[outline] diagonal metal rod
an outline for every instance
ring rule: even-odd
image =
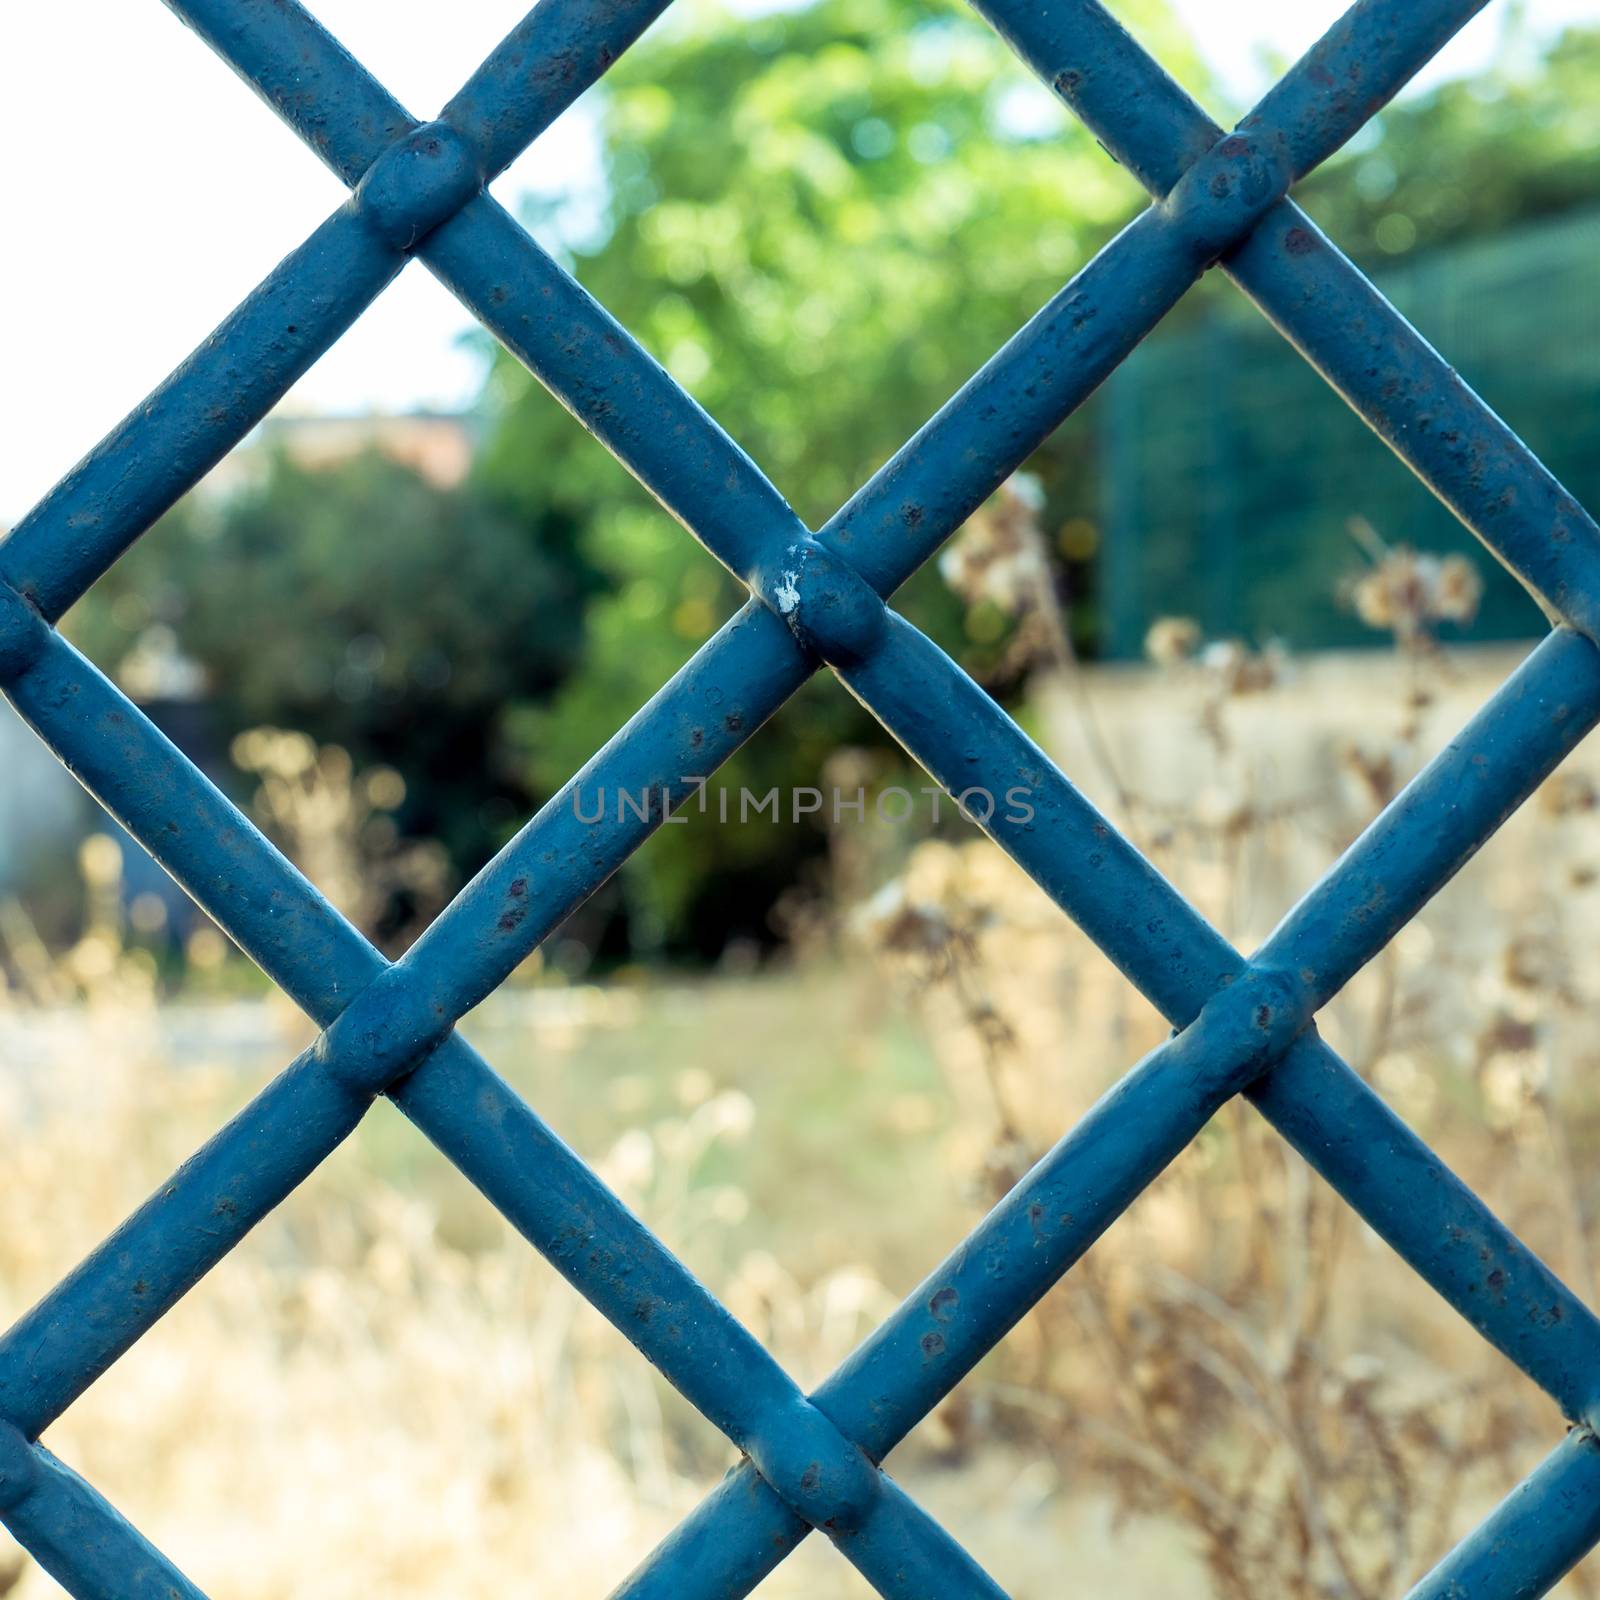
[[[7,1423],[0,1422],[0,1516],[42,1568],[81,1600],[207,1600],[203,1593],[126,1521],[110,1503],[41,1444],[31,1443]]]
[[[1549,1590],[1600,1541],[1600,1442],[1590,1426],[1574,1427],[1554,1452],[1466,1539],[1409,1592],[1408,1600],[1458,1600],[1483,1595],[1512,1600],[1535,1600]]]

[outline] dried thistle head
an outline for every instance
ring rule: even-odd
[[[1041,586],[1049,583],[1049,566],[1039,519],[1044,507],[1044,495],[1036,477],[1018,472],[1005,482],[991,499],[973,515],[939,556],[939,572],[948,586],[969,605],[987,602],[1013,618],[1034,607]]]
[[[1259,650],[1253,650],[1237,639],[1210,642],[1200,653],[1199,661],[1219,691],[1226,696],[1241,697],[1264,692],[1276,686],[1283,678],[1287,665],[1287,652],[1279,642],[1272,641]]]
[[[1442,622],[1469,623],[1476,615],[1483,593],[1483,582],[1475,566],[1459,553],[1443,556],[1417,551],[1405,545],[1387,546],[1363,523],[1356,534],[1373,556],[1371,566],[1348,583],[1348,597],[1359,619],[1368,626],[1392,633],[1403,647],[1415,647],[1428,641],[1435,626]]]
[[[903,882],[897,880],[884,886],[856,911],[852,920],[854,931],[867,945],[892,955],[935,959],[947,951],[956,934],[943,908],[931,902],[910,898]]]
[[[1169,668],[1191,658],[1199,647],[1202,635],[1198,623],[1190,617],[1170,616],[1157,619],[1148,630],[1144,643],[1145,656],[1154,664],[1160,667]]]
[[[1434,605],[1439,619],[1466,624],[1473,621],[1482,598],[1483,584],[1475,566],[1463,556],[1453,553],[1438,562],[1434,582]]]

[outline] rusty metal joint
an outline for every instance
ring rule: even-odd
[[[1174,1064],[1190,1060],[1200,1074],[1219,1074],[1218,1088],[1236,1094],[1275,1064],[1314,1025],[1310,987],[1300,975],[1271,967],[1246,966],[1235,978],[1215,991],[1194,1020],[1178,1033],[1171,1048]]]
[[[746,1452],[756,1470],[795,1513],[813,1527],[833,1537],[845,1537],[858,1530],[883,1492],[881,1471],[858,1446],[843,1436],[823,1412],[797,1394],[791,1404],[765,1409],[746,1444]]]
[[[388,146],[367,171],[354,189],[352,203],[356,213],[382,241],[401,254],[412,251],[430,233],[458,211],[482,188],[481,158],[464,136],[447,122],[433,121],[419,125]]]
[[[785,623],[806,651],[833,666],[857,666],[873,654],[887,633],[888,613],[884,599],[850,563],[815,538],[811,536],[791,543],[749,580],[753,592]]]
[[[1287,140],[1281,133],[1263,129],[1239,131],[1226,135],[1188,169],[1156,208],[1186,241],[1198,265],[1208,266],[1250,235],[1265,214],[1285,196],[1294,177]]]
[[[402,963],[395,963],[376,976],[320,1036],[313,1047],[313,1056],[333,1079],[368,1101],[374,1098],[424,1059],[450,1033],[455,1021],[443,1005],[430,1000],[416,976]]]

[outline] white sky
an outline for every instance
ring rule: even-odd
[[[0,5],[0,95],[10,127],[33,131],[0,170],[0,213],[8,219],[8,246],[0,254],[0,526],[11,523],[156,384],[274,265],[342,201],[342,188],[286,127],[156,0],[73,0],[72,4]],[[459,342],[472,323],[423,269],[412,266],[291,394],[297,409],[346,412],[465,405],[481,381],[480,358]],[[311,0],[311,9],[419,117],[435,112],[521,14],[527,0],[360,0]],[[1294,58],[1337,16],[1342,0],[1175,0],[1241,104],[1265,86],[1267,54]],[[495,186],[503,200],[595,178],[594,140],[581,106],[538,142]],[[1491,61],[1506,0],[1497,0],[1460,35],[1424,82]],[[1600,14],[1600,0],[1527,0],[1540,28]]]

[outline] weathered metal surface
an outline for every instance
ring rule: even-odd
[[[541,0],[433,123],[418,123],[293,0],[168,0],[351,188],[351,198],[0,544],[0,686],[42,738],[324,1033],[0,1341],[0,1518],[72,1594],[85,1597],[199,1595],[199,1590],[36,1440],[41,1431],[353,1130],[376,1095],[386,1094],[744,1454],[744,1462],[617,1592],[634,1598],[744,1595],[816,1527],[886,1596],[996,1596],[994,1581],[877,1466],[1233,1095],[1243,1093],[1439,1293],[1559,1403],[1575,1426],[1549,1459],[1414,1593],[1433,1597],[1539,1595],[1600,1538],[1600,1323],[1316,1036],[1313,1014],[1434,895],[1600,718],[1600,529],[1286,197],[1291,184],[1352,137],[1484,0],[1361,0],[1230,135],[1212,123],[1094,0],[977,0],[977,5],[1156,198],[822,528],[808,531],[746,454],[485,192],[485,186],[665,9],[665,0]],[[824,662],[954,794],[974,781],[1029,790],[1029,820],[995,814],[985,826],[1175,1024],[1175,1037],[1132,1070],[813,1396],[805,1397],[765,1350],[452,1029],[661,823],[664,811],[579,822],[576,787],[687,797]],[[512,841],[398,963],[389,964],[52,624],[136,538],[256,421],[414,255],[425,263],[752,593],[748,602]],[[957,666],[885,601],[1090,392],[1211,264],[1220,264],[1381,435],[1536,593],[1562,625],[1294,909],[1251,960],[1232,950]]]

